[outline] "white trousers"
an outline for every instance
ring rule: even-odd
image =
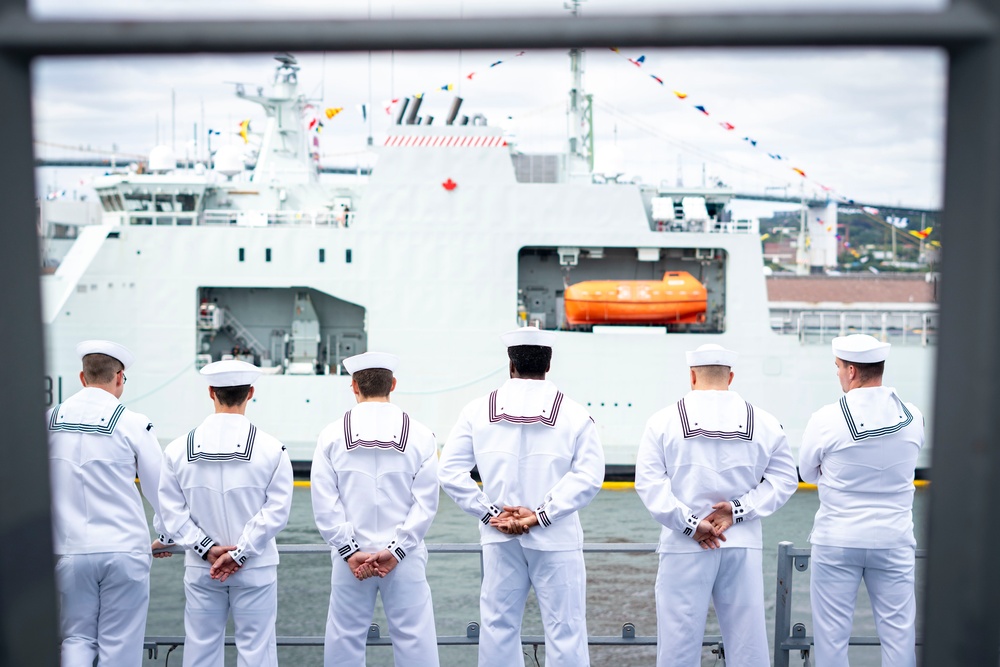
[[[56,583],[59,596],[62,640],[62,666],[67,667],[93,667],[96,658],[100,667],[140,666],[143,658],[143,644],[149,597],[149,573],[151,554],[111,553],[60,555],[56,565]]]
[[[586,621],[586,572],[582,551],[543,551],[523,548],[517,539],[483,545],[484,575],[481,592],[480,607],[481,623],[479,645],[479,667],[512,667],[525,664],[521,643],[522,618],[529,587],[533,587],[539,604],[545,635],[545,664],[549,667],[585,667],[590,665]]]
[[[728,667],[766,667],[770,665],[765,623],[762,564],[762,551],[758,549],[738,548],[722,548],[692,553],[661,553],[655,588],[658,639],[657,644],[657,667],[700,667],[702,663],[702,646],[710,598],[714,605],[721,629]]]
[[[427,549],[422,547],[410,551],[385,578],[373,577],[358,582],[349,567],[335,551],[332,556],[331,592],[326,631],[323,663],[328,667],[363,667],[365,663],[365,651],[368,630],[372,620],[377,594],[381,595],[393,648],[395,667],[437,667],[439,663],[437,640],[431,593],[425,574],[427,559]]]
[[[185,638],[183,656],[183,667],[218,667],[224,664],[224,639],[228,617],[232,612],[239,667],[277,667],[276,639],[277,589],[276,565],[239,570],[223,582],[211,579],[208,567],[185,567],[184,585],[186,598],[185,611]]]
[[[886,549],[848,548],[814,545],[812,549],[810,591],[814,629],[816,667],[848,667],[848,645],[860,582],[864,580],[871,601],[877,634],[881,640],[882,667],[915,667],[915,629],[916,611],[914,587],[915,551],[913,547]]]

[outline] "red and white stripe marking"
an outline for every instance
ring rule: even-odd
[[[506,147],[507,143],[502,136],[440,136],[390,136],[386,138],[384,146],[391,147]]]

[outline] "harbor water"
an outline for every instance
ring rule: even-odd
[[[586,556],[589,635],[620,636],[623,623],[633,622],[637,636],[656,634],[654,586],[658,560],[656,554],[591,553]],[[325,554],[284,554],[278,570],[278,636],[323,636],[330,588],[331,559]],[[427,574],[432,590],[438,635],[465,636],[467,623],[479,620],[480,561],[477,554],[430,554]],[[587,543],[655,543],[660,532],[634,491],[604,489],[581,515]],[[776,515],[763,520],[765,597],[769,642],[773,640],[777,544],[786,540],[805,547],[819,499],[815,490],[800,489]],[[147,635],[183,635],[183,558],[153,560]],[[478,541],[478,524],[442,493],[439,511],[427,537],[429,543],[469,543]],[[279,544],[318,544],[322,542],[313,522],[309,488],[297,487],[288,526],[278,537]],[[655,646],[595,646],[590,648],[593,666],[637,667],[655,664]],[[802,622],[812,635],[808,590],[809,570],[794,574],[791,623]],[[278,647],[281,664],[306,667],[322,665],[322,647]],[[441,646],[441,665],[461,667],[476,665],[476,646]],[[863,585],[858,597],[853,635],[875,635],[874,621]],[[929,490],[917,489],[914,510],[918,547],[924,547],[925,519]],[[851,664],[855,667],[875,667],[881,663],[878,647],[851,647]],[[522,630],[524,635],[543,635],[537,604],[530,596]],[[391,647],[369,647],[368,666],[393,665]],[[167,655],[168,648],[161,647],[158,660],[145,659],[144,665],[181,665],[181,647]],[[544,646],[526,647],[527,665],[544,665]],[[385,637],[389,631],[379,603],[374,620]],[[923,562],[917,561],[919,615],[922,599]],[[719,634],[718,623],[710,610],[705,634]],[[707,647],[703,654],[703,667],[721,664]],[[226,648],[226,665],[236,665],[235,648]],[[798,654],[792,655],[791,665],[803,664]],[[922,623],[918,617],[917,635],[922,635]]]

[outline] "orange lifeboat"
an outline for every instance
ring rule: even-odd
[[[564,292],[566,321],[571,325],[616,324],[675,324],[704,322],[707,309],[707,292],[703,284],[689,273],[682,271],[670,271],[665,273],[662,281],[646,280],[609,280],[585,281],[567,287]]]

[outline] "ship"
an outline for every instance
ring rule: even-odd
[[[319,431],[354,404],[342,359],[369,350],[393,352],[402,359],[392,400],[433,430],[442,445],[464,404],[503,383],[509,364],[498,334],[517,326],[533,325],[558,331],[550,377],[564,393],[584,405],[598,425],[611,478],[632,473],[645,419],[689,390],[684,352],[713,342],[739,352],[733,387],[746,399],[779,417],[795,449],[811,412],[840,397],[829,341],[835,335],[866,330],[894,344],[885,381],[931,415],[934,343],[924,319],[868,311],[821,315],[799,311],[795,323],[771,321],[758,221],[731,215],[733,192],[722,188],[681,188],[596,178],[574,155],[523,154],[481,116],[461,116],[458,98],[440,124],[419,113],[419,100],[401,110],[365,183],[323,184],[303,116],[309,102],[299,90],[297,61],[282,54],[270,86],[235,88],[237,101],[261,106],[267,119],[252,167],[238,149],[219,149],[212,164],[181,168],[168,147],[154,149],[144,170],[119,170],[94,179],[100,210],[76,218],[60,206],[42,207],[41,227],[50,232],[41,280],[47,366],[45,389],[48,405],[59,403],[78,389],[79,362],[73,348],[81,339],[108,338],[126,345],[137,357],[123,399],[130,408],[148,415],[164,444],[199,423],[211,407],[199,368],[226,357],[252,361],[264,370],[248,413],[258,427],[280,438],[300,470],[308,468]],[[831,248],[830,221],[836,217],[836,202],[819,202],[802,213],[813,229],[812,252]],[[587,284],[613,287],[620,309],[583,317],[578,296]],[[680,281],[692,308],[642,302],[653,285]]]

